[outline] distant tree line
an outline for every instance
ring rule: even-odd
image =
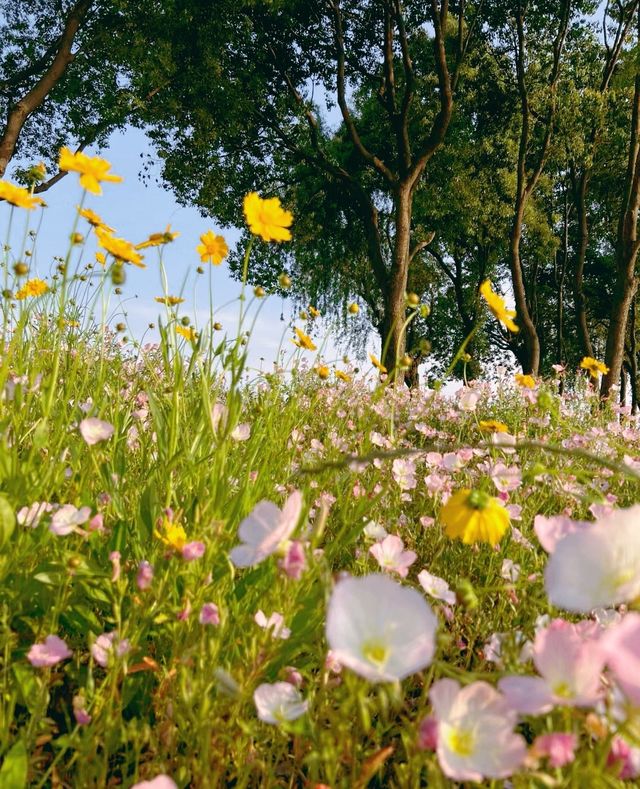
[[[637,292],[638,216],[640,201],[640,0],[457,0],[317,0],[76,0],[0,0],[0,176],[13,158],[47,160],[54,173],[37,189],[46,190],[64,175],[54,171],[58,147],[101,145],[115,128],[145,127],[162,163],[162,178],[182,203],[194,205],[223,224],[241,225],[242,196],[251,190],[278,195],[295,216],[294,241],[286,246],[261,245],[255,250],[250,271],[251,281],[278,290],[278,275],[286,269],[298,304],[314,303],[352,340],[373,326],[387,346],[382,362],[391,370],[408,354],[403,373],[411,383],[427,353],[435,371],[442,367],[483,316],[477,289],[484,279],[511,284],[521,331],[512,335],[488,320],[469,345],[473,370],[511,350],[526,373],[545,374],[556,364],[575,365],[584,355],[602,359],[609,369],[600,386],[604,397],[615,383],[629,384],[634,405],[638,402]],[[416,292],[432,309],[401,331],[407,314],[405,292]],[[355,299],[363,306],[361,322],[347,319],[346,305]],[[242,262],[233,256],[232,268],[237,275]]]

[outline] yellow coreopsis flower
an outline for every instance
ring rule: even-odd
[[[154,531],[155,536],[162,541],[165,545],[178,552],[181,552],[187,541],[187,535],[182,525],[171,520],[165,516],[159,529]]]
[[[129,262],[141,268],[146,268],[146,265],[142,263],[142,257],[136,250],[133,244],[124,239],[115,237],[101,227],[97,227],[95,230],[98,240],[99,245],[118,260],[125,262]]]
[[[328,379],[330,374],[330,368],[326,365],[319,365],[316,369],[317,374],[320,379],[324,380]]]
[[[508,426],[505,424],[499,421],[491,419],[492,420],[479,420],[479,429],[492,432],[503,433],[508,432]]]
[[[584,357],[581,361],[580,368],[587,370],[593,379],[597,379],[600,373],[605,374],[609,372],[609,368],[603,363],[591,357]]]
[[[351,376],[346,373],[343,371],[336,369],[335,371],[335,375],[338,379],[343,381],[347,383],[351,381],[352,380]]]
[[[161,246],[172,242],[181,234],[178,232],[171,232],[169,224],[164,232],[150,234],[146,240],[135,246],[137,250],[153,247]]]
[[[176,332],[182,336],[190,342],[196,342],[198,334],[190,327],[186,327],[179,325],[176,328]]]
[[[86,219],[93,228],[101,228],[110,234],[115,232],[114,228],[106,225],[99,215],[90,209],[79,209],[79,215]]]
[[[382,373],[387,373],[387,369],[374,354],[369,354],[370,360],[375,367]]]
[[[200,256],[202,262],[208,262],[214,265],[219,265],[228,253],[228,247],[223,236],[215,235],[211,229],[204,234],[200,236],[201,243],[195,248]]]
[[[314,306],[310,305],[308,309],[310,315],[313,320],[321,315],[320,311],[315,308]]]
[[[80,185],[88,191],[96,195],[102,195],[101,182],[122,182],[122,177],[109,173],[112,164],[100,157],[91,157],[81,151],[74,153],[67,147],[63,147],[60,152],[59,163],[60,170],[80,173]]]
[[[0,180],[0,200],[4,200],[14,206],[30,210],[39,205],[45,204],[42,199],[33,195],[30,191],[22,187],[13,184],[7,181]]]
[[[516,315],[516,311],[507,309],[505,302],[503,297],[493,291],[490,280],[486,279],[480,287],[480,292],[493,315],[509,330],[515,333],[519,331],[519,327],[512,320]]]
[[[310,337],[303,332],[299,328],[295,327],[294,328],[295,333],[298,339],[293,339],[292,341],[297,347],[312,351],[317,350],[317,346],[313,342]]]
[[[291,240],[291,234],[289,228],[293,221],[293,215],[288,211],[282,208],[279,198],[275,197],[263,200],[255,191],[245,195],[243,207],[245,218],[251,232],[259,236],[265,241],[275,241],[279,242]]]
[[[460,538],[464,544],[472,544],[476,542],[485,542],[494,545],[498,543],[510,525],[510,517],[507,510],[498,499],[482,491],[473,491],[469,489],[461,489],[452,494],[440,511],[440,519],[444,526],[446,536],[452,539]]]
[[[174,306],[184,302],[184,298],[168,295],[170,296],[156,297],[154,299],[156,302],[164,304],[168,306]]]
[[[514,377],[516,383],[523,388],[534,389],[536,385],[534,377],[528,374],[516,373]]]
[[[18,300],[22,300],[26,298],[39,296],[45,293],[49,290],[49,285],[43,280],[38,278],[34,278],[27,281],[18,291],[14,297]]]

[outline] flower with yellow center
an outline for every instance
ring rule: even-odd
[[[519,332],[519,327],[513,322],[513,318],[516,317],[516,311],[507,309],[505,302],[503,297],[493,291],[490,280],[486,279],[480,286],[480,293],[485,300],[491,312],[507,329],[514,333]]]
[[[182,525],[171,520],[165,516],[159,529],[154,531],[155,536],[163,542],[168,547],[177,552],[181,552],[187,541],[187,535]]]
[[[580,368],[587,370],[592,378],[597,379],[600,373],[605,374],[609,373],[609,368],[603,363],[591,357],[584,357],[581,361]]]
[[[308,350],[313,351],[317,350],[317,346],[313,342],[309,336],[296,327],[293,328],[298,340],[294,339],[292,341],[297,347]]]
[[[170,296],[157,297],[156,296],[154,300],[159,303],[165,304],[167,306],[174,306],[184,302],[184,298],[168,295]]]
[[[196,248],[202,262],[208,262],[214,265],[219,265],[228,253],[228,247],[223,236],[217,236],[211,229],[199,237],[201,242]]]
[[[95,230],[98,240],[99,245],[115,258],[124,262],[129,262],[140,268],[146,268],[146,265],[142,263],[142,257],[136,250],[133,244],[124,239],[115,237],[101,227],[97,227]]]
[[[39,296],[45,293],[50,289],[47,283],[41,279],[34,278],[27,281],[17,292],[15,298],[18,300],[22,300],[26,298]]]
[[[534,389],[536,385],[534,377],[528,374],[516,373],[514,377],[517,384],[523,388]]]
[[[316,369],[316,373],[321,380],[325,380],[329,378],[330,372],[329,367],[325,365],[319,365]]]
[[[255,191],[245,195],[243,207],[245,218],[252,234],[260,236],[265,242],[274,241],[279,242],[291,240],[291,233],[289,229],[293,221],[293,215],[288,211],[282,208],[279,198],[275,197],[263,200]]]
[[[370,359],[375,368],[377,368],[382,374],[387,373],[387,369],[374,354],[369,354]]]
[[[502,422],[495,420],[491,419],[489,420],[479,420],[479,428],[484,431],[498,433],[508,433],[508,426]]]
[[[0,180],[0,200],[4,200],[14,206],[30,210],[34,208],[38,205],[43,205],[44,201],[40,198],[35,196],[28,190],[22,187],[13,184],[7,181]]]
[[[190,327],[186,327],[178,325],[176,328],[176,332],[182,336],[187,340],[192,343],[196,341],[198,336],[196,332]]]
[[[59,169],[63,171],[80,173],[80,185],[88,191],[96,195],[102,195],[101,182],[111,182],[115,183],[122,182],[122,177],[109,173],[112,164],[100,157],[91,157],[81,151],[74,153],[67,147],[63,147],[60,152],[59,161]]]
[[[344,372],[340,370],[336,369],[335,371],[335,375],[338,379],[343,381],[347,383],[351,382],[352,379],[351,376]]]
[[[93,228],[100,228],[109,233],[114,233],[115,229],[107,225],[106,225],[99,215],[90,209],[83,209],[79,208],[79,215],[86,219]]]
[[[179,232],[171,232],[170,225],[168,225],[164,232],[150,234],[146,240],[135,246],[137,250],[165,245],[174,241],[180,234]]]
[[[446,536],[452,539],[460,538],[464,544],[472,544],[476,542],[485,542],[494,545],[498,543],[510,525],[510,517],[508,512],[499,500],[482,491],[466,489],[462,489],[454,492],[440,511],[440,519],[444,526]]]

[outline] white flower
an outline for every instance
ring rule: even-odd
[[[308,702],[303,699],[299,690],[288,682],[277,682],[272,684],[265,683],[258,686],[253,697],[259,719],[267,723],[276,724],[297,719],[307,711]]]
[[[290,636],[291,632],[284,624],[284,619],[281,613],[273,612],[268,619],[263,611],[259,610],[254,616],[254,620],[258,626],[267,630],[272,629],[272,636],[286,640]]]
[[[59,536],[64,536],[74,531],[76,527],[85,523],[89,520],[91,513],[91,507],[82,507],[78,510],[74,505],[66,504],[56,511],[52,517],[49,527],[50,531]]]
[[[456,602],[456,595],[450,588],[448,583],[443,579],[437,576],[431,574],[426,570],[422,570],[417,577],[419,582],[427,594],[434,598],[453,606]]]
[[[340,663],[372,682],[388,682],[400,680],[426,667],[431,661],[435,649],[436,617],[424,599],[416,590],[404,587],[384,575],[375,574],[357,578],[346,578],[336,585],[329,601],[326,622],[326,636],[332,653]]]
[[[640,504],[627,509],[617,510],[595,523],[592,527],[567,534],[558,541],[548,562],[545,572],[545,586],[549,599],[553,604],[572,612],[587,613],[597,608],[610,607],[636,599],[640,594]]]
[[[83,439],[90,446],[109,439],[114,434],[114,426],[108,422],[99,419],[94,417],[89,417],[81,421],[79,425],[79,429]]]
[[[506,580],[512,583],[516,583],[520,576],[521,568],[519,564],[515,563],[510,559],[507,558],[503,560],[501,568],[501,576]]]
[[[416,553],[409,550],[405,551],[402,539],[396,535],[388,535],[380,542],[376,542],[369,550],[383,570],[397,573],[402,577],[406,577],[410,566],[414,562],[417,557]]]
[[[392,464],[392,475],[401,490],[410,490],[416,488],[416,476],[415,478],[416,468],[415,461],[411,459],[395,458]]]
[[[458,391],[459,402],[458,404],[460,409],[464,411],[471,412],[475,411],[477,403],[480,398],[478,393],[471,389],[465,387]]]
[[[236,426],[231,433],[231,438],[236,441],[243,441],[247,440],[250,436],[251,432],[251,428],[250,424],[246,423],[241,423]]]
[[[522,763],[528,751],[524,738],[512,731],[517,722],[517,714],[509,705],[503,696],[486,682],[475,682],[461,689],[460,684],[452,679],[441,679],[434,683],[429,694],[437,724],[437,754],[440,765],[446,776],[455,781],[469,781],[480,782],[485,777],[499,779],[511,775]]]
[[[248,567],[256,565],[278,550],[282,543],[286,541],[294,530],[299,519],[302,507],[302,494],[298,491],[294,491],[284,504],[282,511],[273,503],[265,500],[258,503],[250,515],[241,522],[238,533],[242,543],[231,550],[230,559],[236,567]]]
[[[369,539],[373,539],[377,541],[383,540],[388,534],[385,528],[380,524],[372,520],[370,520],[365,526],[363,530],[364,535]]]
[[[21,525],[31,528],[35,528],[39,523],[42,516],[52,510],[52,505],[47,502],[35,502],[28,507],[25,506],[20,509],[17,514],[17,522]]]

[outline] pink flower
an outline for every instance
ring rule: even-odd
[[[417,745],[420,750],[436,751],[438,742],[438,722],[434,716],[427,716],[419,723]]]
[[[437,576],[431,574],[426,570],[422,570],[417,577],[419,582],[427,594],[436,599],[440,600],[454,606],[456,602],[456,595],[450,588],[448,583],[443,579]]]
[[[64,641],[56,635],[50,635],[45,638],[44,643],[36,643],[32,645],[27,655],[29,662],[36,667],[50,667],[72,656],[71,652]]]
[[[295,540],[290,543],[284,557],[279,564],[281,568],[288,577],[294,580],[299,580],[306,568],[306,560],[304,548],[302,542]]]
[[[282,511],[273,503],[265,500],[258,503],[250,515],[241,522],[238,533],[242,543],[231,550],[230,558],[235,567],[249,567],[257,565],[270,555],[276,552],[287,540],[296,527],[302,511],[302,494],[298,491],[294,491],[285,502]]]
[[[114,426],[108,422],[99,419],[94,417],[90,417],[80,421],[79,428],[82,437],[89,446],[94,445],[102,441],[107,440],[114,434]]]
[[[266,630],[272,630],[273,637],[279,638],[285,640],[289,638],[291,631],[284,624],[284,620],[283,615],[277,612],[273,612],[268,619],[262,610],[259,610],[254,617],[254,621],[262,628]]]
[[[569,534],[585,528],[589,528],[595,525],[591,522],[581,521],[575,521],[564,515],[546,516],[540,515],[536,515],[534,522],[534,531],[542,547],[549,553],[553,553],[558,542],[564,537]]]
[[[213,603],[205,603],[202,607],[199,616],[199,622],[203,625],[219,625],[220,620],[218,607]]]
[[[269,724],[280,724],[285,721],[295,720],[307,711],[308,702],[303,699],[298,689],[288,682],[277,682],[272,684],[265,683],[258,686],[254,694],[254,701],[259,719]]]
[[[609,627],[602,637],[601,641],[606,661],[614,676],[617,683],[630,702],[636,706],[640,706],[640,614],[633,612],[626,614],[620,622]]]
[[[73,696],[72,704],[74,716],[78,725],[80,726],[89,724],[92,720],[92,716],[86,712],[85,706],[86,702],[84,696],[80,695]]]
[[[231,433],[231,438],[236,441],[245,441],[250,437],[251,429],[250,425],[247,423],[243,423],[237,425]]]
[[[142,560],[139,565],[136,581],[137,585],[140,590],[145,590],[151,586],[154,574],[153,569],[149,562]]]
[[[577,745],[577,739],[575,734],[571,733],[566,733],[555,732],[538,736],[535,740],[533,746],[534,752],[539,756],[548,758],[550,766],[555,767],[562,767],[574,760],[574,752]]]
[[[407,576],[409,568],[417,558],[416,552],[410,551],[405,551],[402,539],[396,535],[389,535],[380,542],[376,543],[370,547],[369,551],[378,562],[381,568],[386,571],[396,572],[403,578]]]
[[[187,561],[197,560],[203,556],[205,552],[205,544],[200,541],[193,541],[184,545],[182,549],[182,557]]]
[[[120,576],[121,572],[121,566],[120,562],[121,558],[121,555],[119,551],[113,551],[109,554],[109,558],[112,564],[112,575],[111,580],[113,583],[117,582]]]
[[[640,749],[631,747],[629,743],[620,736],[615,736],[612,741],[610,751],[607,758],[607,765],[612,766],[618,765],[618,779],[625,780],[636,778],[640,775]]]
[[[67,535],[76,529],[76,527],[85,523],[89,520],[91,513],[91,508],[86,506],[79,509],[70,504],[65,504],[56,511],[52,517],[49,527],[50,531],[58,536],[63,536]]]
[[[411,459],[395,458],[392,464],[392,474],[396,482],[401,490],[410,490],[416,488],[416,479],[415,475],[416,469],[415,461]]]
[[[437,724],[437,757],[442,770],[447,777],[455,781],[482,781],[483,777],[500,779],[512,775],[524,761],[527,751],[526,743],[523,737],[514,733],[513,729],[517,722],[517,714],[504,697],[486,682],[479,681],[462,688],[458,682],[451,679],[442,679],[434,682],[429,695]]]
[[[520,469],[516,466],[511,466],[507,467],[504,463],[497,463],[493,468],[491,472],[491,477],[497,490],[501,492],[510,492],[520,487],[522,480]]]
[[[104,522],[102,513],[98,513],[90,519],[87,525],[87,529],[90,531],[95,531],[104,532]]]
[[[132,786],[131,789],[178,789],[177,785],[171,778],[164,774],[156,776],[153,780],[139,782]]]
[[[47,502],[35,502],[28,507],[24,506],[18,512],[16,518],[19,524],[30,528],[34,528],[39,524],[40,520],[45,513],[49,513],[52,509],[52,505]]]
[[[536,635],[533,647],[533,659],[540,676],[507,676],[499,681],[498,686],[518,712],[533,715],[546,713],[556,706],[591,706],[597,702],[601,694],[601,675],[604,665],[604,656],[601,647],[584,628],[561,619],[554,619],[548,627],[539,631]]]
[[[95,662],[101,666],[107,668],[109,661],[109,656],[112,654],[117,657],[122,657],[130,651],[130,644],[128,639],[119,640],[116,631],[102,634],[98,637],[90,649]]]

